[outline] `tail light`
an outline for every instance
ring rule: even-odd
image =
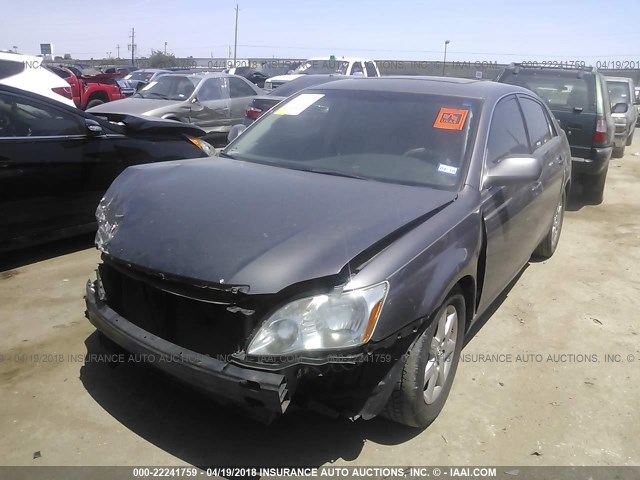
[[[51,89],[53,92],[62,96],[66,98],[71,99],[73,98],[72,95],[71,87],[56,87]]]
[[[607,140],[607,126],[604,117],[598,115],[596,122],[596,128],[593,137],[593,143],[605,143]]]
[[[264,110],[250,106],[246,109],[245,114],[245,116],[250,119],[256,121],[259,117],[263,112],[263,111]]]

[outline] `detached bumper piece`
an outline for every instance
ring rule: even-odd
[[[100,299],[97,283],[88,282],[86,288],[86,315],[90,322],[104,335],[130,353],[141,355],[147,363],[173,377],[200,390],[213,395],[217,399],[240,407],[253,417],[268,423],[285,412],[290,402],[290,397],[285,376],[277,373],[264,372],[236,366],[187,349],[160,338],[137,326],[121,316]]]

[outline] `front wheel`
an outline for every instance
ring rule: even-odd
[[[381,415],[393,421],[412,427],[425,428],[433,422],[442,410],[451,388],[456,371],[463,343],[465,324],[465,301],[460,289],[454,289],[447,297],[435,314],[432,323],[408,350],[401,377]]]
[[[554,212],[552,224],[544,239],[542,241],[536,248],[534,252],[534,256],[544,259],[550,258],[554,253],[559,242],[560,235],[562,228],[566,202],[566,195],[564,190]]]

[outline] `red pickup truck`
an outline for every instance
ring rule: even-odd
[[[72,98],[76,106],[84,110],[98,105],[104,103],[125,98],[116,80],[110,74],[88,76],[78,75],[68,68],[59,66],[50,66],[48,68],[59,76],[67,81],[71,87],[72,93]]]

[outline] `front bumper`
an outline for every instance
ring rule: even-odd
[[[336,354],[334,359],[315,365],[305,360],[277,368],[259,370],[243,364],[231,363],[195,352],[159,337],[136,325],[119,314],[102,300],[104,292],[101,283],[88,281],[86,287],[86,317],[100,332],[125,350],[138,356],[147,364],[182,382],[208,394],[221,403],[239,407],[249,416],[262,422],[269,423],[285,412],[292,401],[302,406],[335,416],[373,418],[382,410],[401,374],[403,362],[399,360],[411,341],[411,336],[406,336],[400,341],[394,341],[393,346],[379,350],[373,357],[365,357],[364,361],[358,361]]]
[[[86,288],[86,315],[90,322],[104,335],[129,352],[140,356],[147,363],[169,375],[229,403],[239,406],[254,418],[268,422],[285,412],[290,402],[290,396],[285,375],[243,368],[191,351],[162,339],[138,327],[121,316],[100,299],[95,283],[88,282]]]

